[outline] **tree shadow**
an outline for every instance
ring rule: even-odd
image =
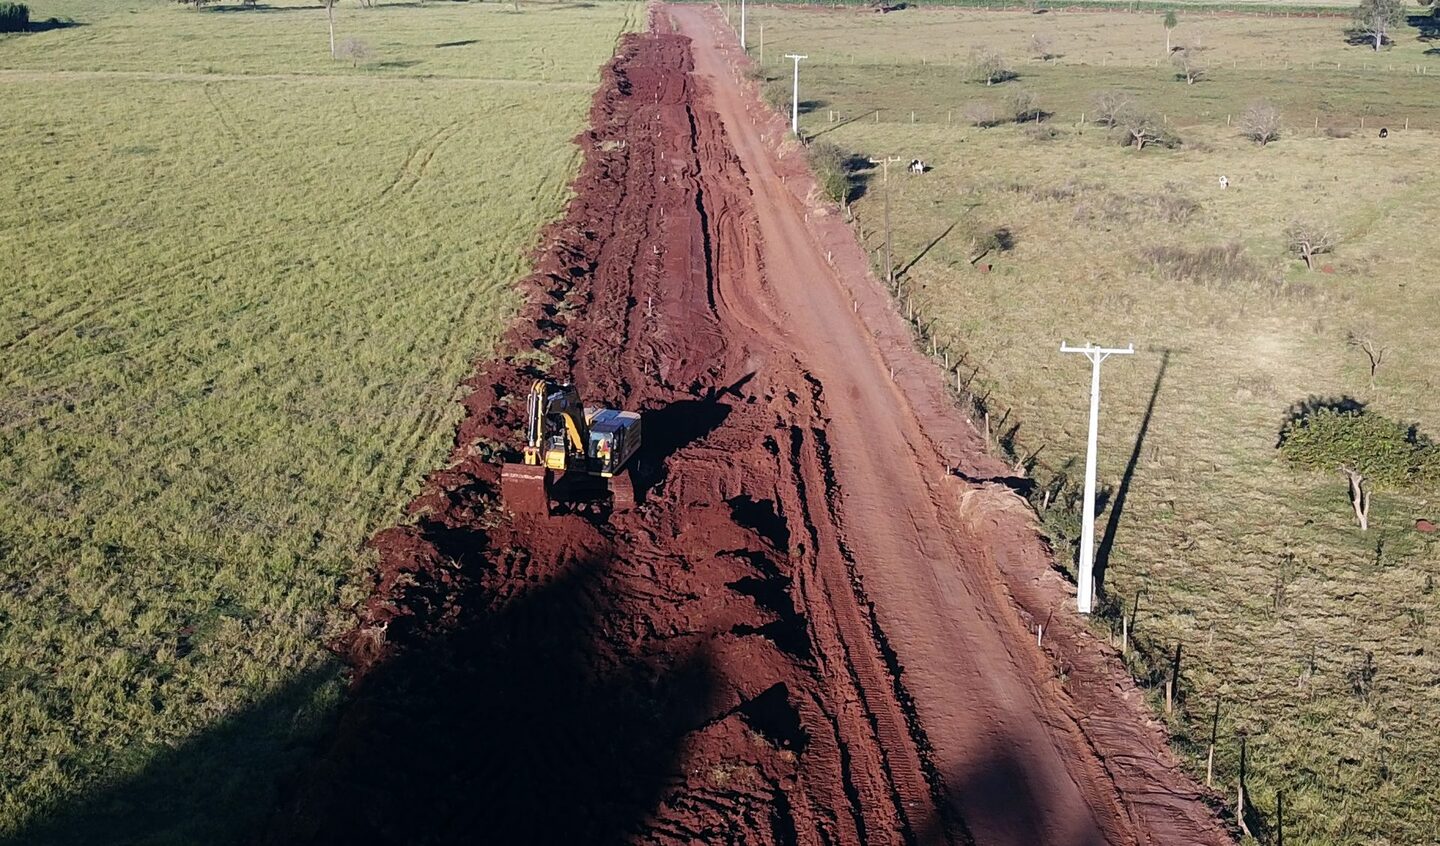
[[[269,13],[312,12],[321,7],[289,6],[278,6],[262,3],[243,3],[230,5],[210,5],[201,7],[200,11],[209,14],[222,14],[245,13],[258,14]]]
[[[84,796],[19,832],[13,843],[29,846],[251,842],[269,844],[427,843],[619,844],[658,803],[677,772],[681,738],[714,717],[715,675],[705,646],[656,662],[614,641],[605,625],[624,616],[601,582],[613,561],[593,556],[572,560],[549,580],[516,580],[521,589],[503,598],[474,588],[462,589],[445,607],[460,618],[452,632],[421,639],[370,673],[336,719],[315,705],[319,688],[338,682],[334,664],[308,673],[173,750],[161,751],[141,772]],[[481,545],[475,530],[431,527],[434,545],[471,567],[494,567],[493,560],[464,560],[466,547]]]
[[[603,657],[599,645],[612,640],[605,621],[623,618],[601,580],[612,562],[599,557],[574,560],[556,577],[467,619],[460,630],[437,644],[393,660],[368,677],[337,730],[332,748],[304,773],[261,842],[272,844],[388,843],[467,844],[478,842],[552,844],[620,844],[657,804],[677,768],[681,738],[713,717],[714,674],[708,653],[700,646],[678,660],[654,663],[611,642]],[[475,595],[459,602],[493,603],[495,598]]]
[[[466,40],[462,40],[439,43],[434,45],[435,48],[447,48],[469,46],[479,43],[477,39],[468,39]]]
[[[1095,594],[1102,597],[1105,575],[1123,514],[1129,491],[1136,472],[1171,355],[1171,349],[1164,349],[1161,361],[1143,417],[1124,473],[1110,505],[1105,532],[1096,550],[1093,572]]]
[[[234,841],[237,831],[252,831],[261,826],[280,798],[279,774],[291,771],[314,753],[315,739],[331,722],[320,706],[329,688],[339,691],[339,669],[333,662],[305,672],[242,710],[176,747],[159,746],[143,768],[54,809],[21,830],[8,843],[30,846],[88,846],[94,844],[212,843]]]
[[[982,756],[969,767],[943,774],[944,786],[937,817],[919,826],[915,842],[919,846],[943,846],[995,842],[1043,844],[1047,846],[1108,846],[1097,822],[1089,813],[1062,819],[1057,815],[1042,815],[1041,809],[1056,806],[1045,785],[1037,784],[1025,763],[1013,752],[1024,745],[1002,733]]]
[[[68,18],[51,17],[44,20],[34,20],[30,21],[25,32],[31,34],[36,34],[56,30],[66,29],[84,26],[89,24]]]
[[[817,99],[801,99],[798,104],[798,110],[799,114],[810,114],[828,106],[828,101]]]

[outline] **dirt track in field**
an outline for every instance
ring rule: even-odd
[[[902,844],[1193,844],[1230,842],[1202,791],[1180,773],[1117,660],[1075,620],[1023,503],[997,485],[960,481],[1006,474],[946,398],[939,374],[916,352],[847,227],[813,203],[801,157],[778,143],[783,128],[738,81],[731,36],[708,11],[688,7],[657,11],[650,33],[627,37],[605,74],[581,145],[586,157],[566,219],[552,227],[505,356],[476,373],[450,467],[434,474],[412,508],[417,522],[379,534],[380,577],[356,629],[337,646],[356,669],[356,691],[328,748],[293,785],[266,838],[269,842]],[[497,445],[516,446],[526,385],[539,368],[574,377],[588,403],[644,410],[647,445],[638,460],[645,504],[608,520],[577,513],[542,521],[501,515],[495,506]],[[1032,623],[1054,612],[1042,652]]]

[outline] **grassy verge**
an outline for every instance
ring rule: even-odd
[[[246,837],[245,824],[268,809],[275,782],[335,701],[338,679],[320,647],[364,573],[363,540],[397,518],[423,475],[446,455],[458,410],[453,392],[475,356],[486,353],[517,301],[508,284],[524,271],[538,228],[562,209],[591,90],[619,32],[640,23],[638,4],[527,4],[520,15],[494,5],[402,4],[337,10],[339,34],[367,41],[373,55],[355,64],[329,59],[324,11],[300,5],[222,6],[195,11],[167,2],[32,4],[33,17],[72,17],[79,25],[0,39],[0,342],[6,362],[0,383],[0,834],[32,842],[229,842]],[[136,774],[169,767],[177,749],[203,738],[207,764],[179,767],[144,790],[102,794]],[[94,795],[118,797],[70,827],[65,816]]]
[[[1343,477],[1300,473],[1280,461],[1274,444],[1289,407],[1313,395],[1352,398],[1433,435],[1440,431],[1440,404],[1430,352],[1440,292],[1414,224],[1440,213],[1439,182],[1424,166],[1440,125],[1437,77],[1377,68],[1374,53],[1346,46],[1333,21],[1295,20],[1250,34],[1227,18],[1182,20],[1174,36],[1199,39],[1220,62],[1209,79],[1191,86],[1138,57],[1164,45],[1162,27],[1147,15],[1043,15],[1063,58],[1016,60],[1019,79],[992,86],[966,81],[965,59],[973,45],[1022,55],[1034,16],[953,12],[914,17],[817,14],[771,9],[751,21],[765,24],[769,75],[788,73],[771,55],[804,51],[802,130],[853,154],[926,159],[933,172],[891,181],[894,239],[902,289],[970,392],[985,399],[999,446],[1032,463],[1063,562],[1072,554],[1078,524],[1072,509],[1085,443],[1088,365],[1058,353],[1059,342],[1135,343],[1140,354],[1105,364],[1100,452],[1106,507],[1099,516],[1110,606],[1095,624],[1120,630],[1119,613],[1135,619],[1132,666],[1163,715],[1162,679],[1180,646],[1180,698],[1168,722],[1182,757],[1202,780],[1213,718],[1219,705],[1216,787],[1234,796],[1242,737],[1247,746],[1250,829],[1264,842],[1332,843],[1425,843],[1436,837],[1439,760],[1440,651],[1440,541],[1412,527],[1440,507],[1437,495],[1378,494],[1369,533],[1354,527]],[[1129,151],[1087,120],[1097,89],[1121,89],[1156,112],[1185,143],[1176,150]],[[1284,231],[1291,218],[1321,218],[1338,228],[1341,246],[1311,274],[1285,251]],[[1039,124],[974,127],[965,117],[970,102],[1003,106],[1020,86],[1031,91],[1048,117]],[[1263,95],[1285,115],[1281,139],[1262,149],[1225,122]],[[879,179],[862,170],[852,176],[867,185],[854,207],[862,237],[878,258],[882,243]],[[1390,352],[1371,383],[1367,357],[1347,340],[1356,331],[1383,339]],[[1437,61],[1411,30],[1383,58],[1413,64]],[[1007,237],[975,263],[976,243],[999,230]],[[1373,131],[1381,120],[1394,128],[1385,140]]]

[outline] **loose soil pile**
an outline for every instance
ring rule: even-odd
[[[529,305],[505,343],[511,354],[474,375],[451,466],[433,475],[411,509],[416,522],[375,537],[380,563],[375,591],[338,649],[355,668],[356,692],[326,753],[298,781],[266,838],[272,842],[517,843],[1223,843],[1226,834],[1169,760],[1160,730],[1140,716],[1133,689],[1077,623],[1056,624],[1051,656],[1036,650],[1024,616],[1062,596],[1024,514],[1005,494],[946,473],[947,450],[965,451],[967,474],[995,471],[906,346],[852,242],[831,268],[824,248],[846,243],[834,220],[808,228],[803,167],[760,142],[766,119],[751,93],[725,83],[731,71],[703,11],[686,8],[654,23],[673,32],[628,36],[603,74],[571,206],[525,285]],[[644,504],[614,516],[574,512],[547,520],[506,516],[497,506],[499,446],[518,447],[526,385],[544,371],[575,378],[587,403],[645,411],[645,446],[636,467]],[[933,436],[921,430],[931,414],[951,417]],[[1054,661],[1070,662],[1071,680],[1058,679]]]

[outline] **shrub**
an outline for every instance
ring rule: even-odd
[[[1261,269],[1238,241],[1225,244],[1193,248],[1169,245],[1155,245],[1142,250],[1141,256],[1161,278],[1208,286],[1223,287],[1239,283],[1252,283],[1261,277]]]
[[[1285,459],[1306,469],[1340,473],[1348,479],[1352,509],[1362,530],[1368,529],[1371,488],[1376,485],[1395,489],[1422,488],[1435,485],[1436,447],[1413,428],[1366,410],[1353,402],[1347,405],[1312,402],[1294,413],[1282,431],[1278,446]]]
[[[996,126],[1003,122],[997,109],[993,104],[982,101],[968,103],[962,110],[962,117],[973,126],[984,128]]]
[[[1251,103],[1241,117],[1240,128],[1243,136],[1263,146],[1279,138],[1281,127],[1281,113],[1274,105],[1264,100],[1258,100]]]
[[[1328,224],[1312,221],[1295,220],[1288,225],[1284,233],[1286,248],[1305,263],[1307,270],[1313,271],[1315,256],[1333,251],[1338,243],[1338,236]]]
[[[1007,98],[1007,104],[1015,122],[1020,123],[1037,120],[1045,114],[1039,106],[1037,96],[1028,89],[1020,88],[1012,92]]]
[[[993,50],[972,52],[969,64],[970,79],[975,82],[984,82],[987,86],[1013,79],[1018,76],[1002,54]]]
[[[1113,89],[1099,92],[1094,97],[1092,112],[1094,122],[1106,126],[1115,127],[1119,117],[1133,111],[1135,107],[1133,99],[1126,93]]]
[[[762,98],[772,109],[788,114],[791,108],[792,86],[788,80],[772,80],[762,88]]]
[[[29,25],[29,8],[23,3],[0,2],[0,32],[22,32],[27,30]]]
[[[819,141],[810,144],[807,150],[807,158],[820,190],[828,199],[843,206],[848,203],[850,190],[849,174],[846,165],[847,156],[838,146],[827,141]]]

